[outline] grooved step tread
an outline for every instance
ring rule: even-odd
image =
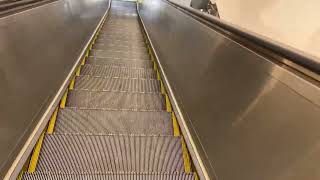
[[[139,136],[117,135],[90,135],[68,134],[47,134],[44,139],[40,157],[37,166],[37,171],[48,172],[82,173],[91,172],[95,173],[118,172],[184,172],[184,168],[181,141],[181,137],[165,136]]]
[[[113,24],[108,24],[108,27],[113,28],[117,28],[122,30],[129,29],[127,30],[131,29],[135,30],[139,30],[140,28],[139,24],[129,24],[123,25],[125,24],[119,24],[115,23]]]
[[[156,75],[153,69],[134,68],[118,67],[107,66],[97,65],[91,65],[87,64],[82,67],[80,74],[83,75],[87,75],[99,77],[107,77],[114,78],[112,77],[123,78],[135,78],[152,79],[156,79]]]
[[[87,64],[94,65],[114,66],[118,67],[137,68],[153,68],[153,64],[152,61],[148,60],[130,60],[126,59],[110,58],[101,58],[89,57],[86,62]]]
[[[139,41],[144,41],[144,39],[142,35],[137,35],[133,34],[133,35],[124,34],[118,35],[114,34],[110,35],[111,34],[100,33],[98,37],[99,38],[107,40],[110,39],[117,39],[127,41],[133,40],[134,41],[138,40]]]
[[[99,57],[115,57],[120,58],[133,59],[150,60],[150,55],[148,53],[144,52],[139,52],[127,51],[129,52],[123,51],[112,51],[111,47],[109,50],[102,50],[92,49],[90,52],[90,56]]]
[[[98,174],[93,174],[85,173],[87,174],[81,173],[73,174],[59,173],[37,172],[32,174],[24,173],[22,179],[25,180],[39,180],[43,179],[52,180],[194,180],[195,178],[193,173],[176,173],[178,172],[170,173],[120,173]]]
[[[58,116],[55,127],[55,133],[70,133],[93,134],[134,134],[167,135],[173,135],[172,123],[171,114],[165,111],[159,112],[150,112],[128,111],[110,111],[94,110],[84,109],[68,108],[64,108],[59,110]]]
[[[120,110],[143,111],[160,111],[165,110],[164,102],[164,98],[161,94],[147,93],[149,94],[135,93],[111,92],[99,92],[91,91],[73,90],[68,93],[67,106],[70,107],[74,107],[90,109]]]
[[[110,27],[105,27],[107,28],[102,28],[100,32],[99,30],[99,35],[111,34],[116,35],[140,35],[142,34],[141,31],[140,27],[139,29],[121,29],[119,30],[118,28]]]
[[[99,32],[99,36],[136,36],[143,37],[143,36],[140,30],[138,31],[133,31],[129,32],[125,31],[118,30],[120,31],[112,31],[112,29],[102,28]]]
[[[96,41],[100,43],[102,43],[112,41],[118,41],[122,43],[139,43],[144,44],[145,42],[145,41],[142,37],[141,39],[125,38],[120,38],[112,37],[114,38],[106,37],[100,37],[100,35]]]
[[[106,45],[102,43],[95,43],[95,44],[92,48],[97,51],[105,51],[118,52],[125,53],[130,55],[131,54],[140,54],[149,55],[148,50],[144,45],[143,47],[143,45],[139,47],[135,46],[126,46],[123,44],[108,44]]]
[[[102,39],[98,39],[97,38],[96,43],[102,43],[108,45],[110,44],[115,45],[129,46],[136,47],[145,47],[146,45],[144,41],[132,41],[118,40],[112,39],[108,40]]]
[[[160,93],[160,84],[158,80],[152,79],[134,79],[112,78],[104,78],[88,76],[80,76],[76,78],[75,85],[74,89],[82,90],[99,91],[123,92],[129,92],[150,93]]]
[[[137,51],[126,51],[126,49],[124,49],[120,51],[116,51],[111,48],[107,50],[102,50],[92,49],[90,52],[90,56],[107,57],[114,57],[130,59],[139,59],[148,60],[150,59],[150,55],[146,52],[142,51],[141,52]]]
[[[113,50],[120,50],[127,49],[129,51],[137,51],[135,50],[143,51],[147,52],[148,50],[145,46],[145,44],[141,44],[140,46],[129,45],[125,45],[120,43],[114,44],[107,42],[109,43],[95,43],[93,46],[94,49],[99,49],[108,50],[109,48],[113,48]]]

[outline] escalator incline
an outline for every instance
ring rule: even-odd
[[[27,172],[22,175],[22,179],[33,180],[48,179],[52,180],[59,179],[77,179],[130,180],[134,179],[169,180],[190,180],[195,179],[195,173],[185,172],[182,137],[174,135],[173,123],[171,113],[166,110],[165,96],[161,93],[160,82],[157,77],[139,24],[135,2],[113,1],[107,21],[100,31],[97,39],[93,45],[89,55],[79,74],[75,79],[74,89],[68,91],[66,107],[58,110],[53,134],[45,134],[35,172]]]

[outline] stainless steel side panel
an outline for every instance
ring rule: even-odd
[[[293,73],[267,60],[225,37],[164,2],[160,0],[145,0],[140,9],[142,18],[163,68],[181,108],[190,126],[194,130],[193,135],[209,169],[212,179],[227,180],[283,180],[320,179],[320,106],[319,82],[307,81]]]
[[[38,122],[39,118],[42,114],[70,71],[85,45],[101,19],[108,7],[108,0],[58,0],[58,1],[3,18],[0,18],[0,173],[0,180],[2,178],[28,137],[31,131]]]

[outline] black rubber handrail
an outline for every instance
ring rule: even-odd
[[[193,15],[200,18],[205,20],[225,30],[237,35],[250,41],[258,45],[283,57],[317,74],[320,74],[320,59],[314,56],[308,55],[301,51],[285,45],[279,42],[276,42],[265,37],[263,37],[255,33],[243,29],[232,24],[226,22],[220,19],[195,9],[182,5],[176,3],[168,0],[162,0],[176,8],[184,10]]]

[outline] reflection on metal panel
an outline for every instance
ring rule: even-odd
[[[191,4],[191,0],[170,0],[172,1],[179,4],[186,6],[190,6]]]
[[[66,77],[80,53],[84,45],[90,37],[107,8],[108,4],[107,0],[59,0],[59,1],[12,15],[6,17],[0,18],[0,52],[1,56],[0,65],[0,82],[1,86],[0,91],[0,115],[1,119],[0,124],[0,179],[6,171],[6,170],[15,157],[31,131],[37,122],[37,118],[46,107],[48,102],[55,94]]]
[[[316,0],[303,1],[297,0],[217,0],[217,3],[221,19],[223,19],[229,22],[270,38],[288,45],[315,56],[320,57],[320,21],[319,23],[320,15],[319,9],[320,5],[320,1]]]
[[[145,1],[141,7],[141,15],[168,79],[182,110],[194,131],[194,136],[197,140],[198,146],[203,148],[202,154],[208,167],[211,167],[211,177],[217,176],[219,180],[263,180],[320,179],[318,155],[320,151],[319,146],[320,138],[320,107],[319,103],[320,91],[319,84],[314,84],[273,63],[235,43],[209,28],[160,0]]]

